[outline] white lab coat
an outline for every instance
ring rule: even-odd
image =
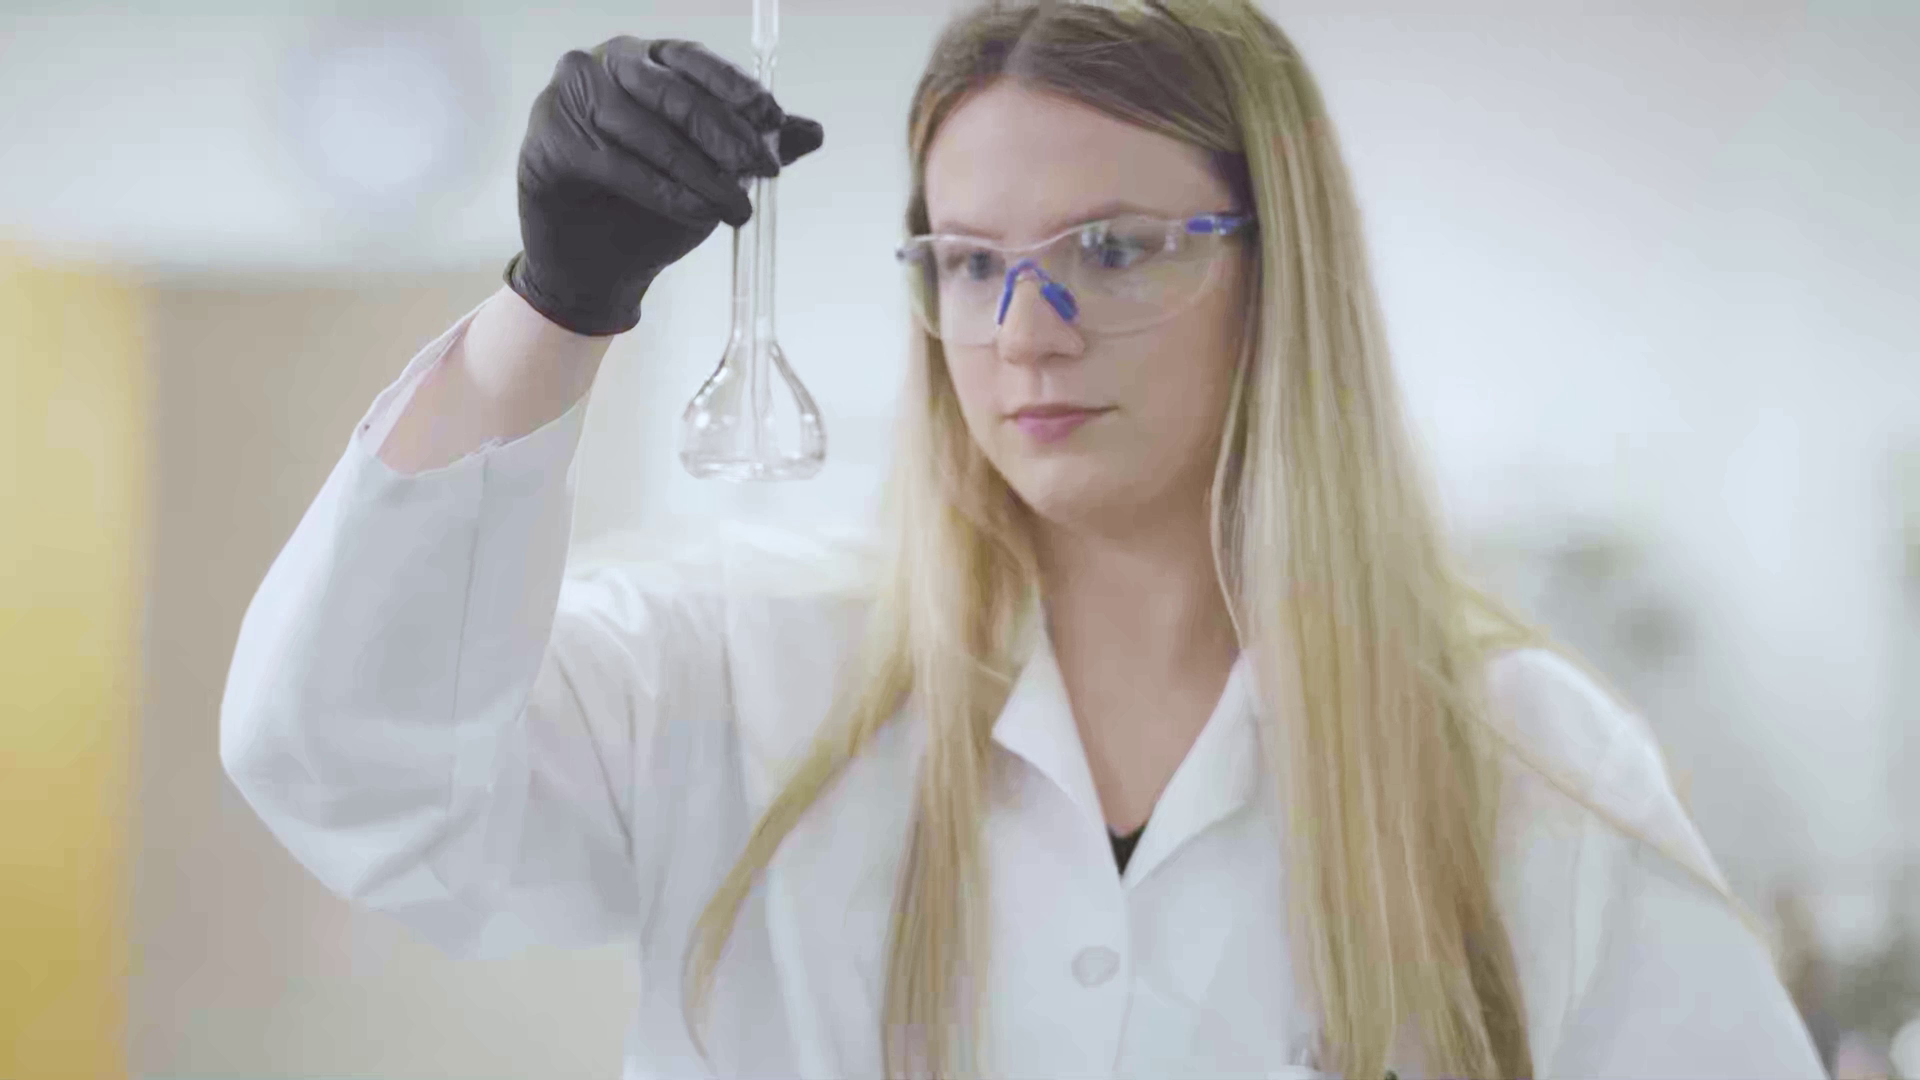
[[[372,408],[253,600],[240,634],[222,708],[222,756],[230,777],[274,833],[328,887],[461,955],[493,954],[528,943],[635,942],[644,990],[628,1037],[627,1077],[876,1075],[888,918],[922,733],[909,707],[802,821],[743,910],[714,998],[707,1063],[696,1056],[683,1026],[679,978],[691,926],[790,762],[827,711],[832,677],[863,614],[859,549],[765,536],[716,540],[679,557],[566,573],[573,462],[583,405],[530,435],[414,477],[396,474],[374,455],[413,387],[466,321],[423,351]],[[1124,875],[1117,873],[1083,749],[1043,633],[998,723],[987,844],[992,932],[985,1063],[1011,1077],[1314,1076],[1316,1016],[1283,927],[1280,807],[1261,768],[1251,683],[1244,659],[1161,799]],[[1506,780],[1498,893],[1513,939],[1534,1059],[1541,1074],[1577,1077],[1814,1077],[1821,1067],[1762,945],[1720,899],[1647,843],[1622,835],[1517,765]],[[1719,873],[1675,798],[1646,730],[1569,665],[1542,651],[1501,656],[1488,672],[1495,720],[1614,811],[1712,879]],[[1410,1053],[1393,1062],[1403,1077],[1421,1071]]]

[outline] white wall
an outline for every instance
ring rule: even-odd
[[[1890,789],[1894,718],[1892,499],[1884,468],[1891,448],[1920,440],[1920,196],[1920,15],[1913,4],[1761,1],[1669,4],[1272,4],[1322,79],[1357,178],[1409,402],[1461,534],[1588,516],[1624,520],[1651,539],[1661,579],[1699,618],[1700,642],[1685,682],[1649,706],[1677,764],[1690,771],[1702,827],[1748,894],[1795,871],[1868,887],[1897,841]],[[9,6],[0,14],[0,222],[51,243],[104,252],[162,275],[312,273],[352,282],[361,270],[491,272],[515,246],[509,166],[526,107],[560,51],[620,32],[697,36],[742,57],[748,6],[683,2],[541,10],[493,5],[436,24],[469,45],[500,104],[482,115],[484,172],[416,222],[374,234],[342,226],[280,148],[268,108],[276,56],[311,30],[310,9],[281,3],[235,11]],[[747,489],[692,482],[673,461],[673,422],[720,352],[729,266],[723,233],[656,286],[644,325],[618,345],[593,405],[581,475],[580,538],[706,512],[856,515],[873,494],[907,325],[890,263],[907,179],[900,152],[906,98],[945,5],[787,0],[781,99],[826,123],[828,146],[781,181],[781,341],[827,413],[832,464],[813,484]]]

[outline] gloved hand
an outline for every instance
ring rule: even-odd
[[[744,72],[693,41],[645,41],[625,36],[562,57],[551,82],[535,101],[519,158],[517,184],[523,250],[506,266],[506,283],[547,319],[574,332],[597,337],[624,332],[638,323],[641,298],[659,273],[701,243],[722,220],[737,228],[748,220],[752,210],[742,177],[770,176],[823,143],[823,128],[814,120],[785,114],[767,91]],[[767,146],[767,134],[777,132],[777,155]]]

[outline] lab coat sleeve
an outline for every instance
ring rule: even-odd
[[[659,759],[688,760],[662,743],[726,730],[725,649],[718,607],[669,579],[650,583],[614,569],[567,579],[573,465],[585,402],[528,436],[485,448],[445,468],[402,476],[375,455],[413,388],[467,324],[465,319],[421,354],[370,411],[256,593],[243,621],[221,708],[221,753],[228,775],[277,838],[327,887],[363,906],[391,913],[427,939],[459,955],[492,955],[533,943],[587,945],[633,932],[645,917],[672,842],[655,827],[675,785],[640,781]]]
[[[1774,967],[1769,950],[1727,897],[1725,880],[1674,790],[1650,727],[1566,662],[1537,651],[1509,666],[1502,692],[1552,720],[1558,731],[1556,757],[1577,769],[1571,778],[1586,800],[1612,820],[1589,815],[1581,848],[1575,904],[1576,977],[1550,1061],[1536,1062],[1548,1076],[1642,1078],[1810,1078],[1824,1075],[1810,1037]]]
[[[1729,903],[1649,845],[1620,838],[1614,845],[1616,884],[1609,897],[1599,959],[1565,1026],[1564,1038],[1547,1075],[1561,1077],[1682,1078],[1811,1078],[1826,1076],[1805,1026],[1791,1001],[1760,938],[1739,920]]]

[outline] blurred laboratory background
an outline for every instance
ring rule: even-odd
[[[216,749],[219,696],[244,605],[371,401],[416,350],[490,294],[518,241],[511,171],[529,105],[563,52],[619,35],[691,37],[747,62],[749,0],[228,4],[0,1],[0,855],[0,1077],[603,1077],[615,1074],[634,984],[620,949],[459,964],[326,894],[271,839],[221,773]],[[1268,1],[1323,83],[1358,186],[1401,377],[1457,542],[1481,576],[1584,653],[1646,714],[1707,840],[1773,945],[1831,1067],[1842,1076],[1920,1076],[1920,203],[1920,3],[1865,0]],[[829,464],[804,484],[742,485],[692,480],[673,453],[679,411],[722,355],[730,265],[725,229],[655,286],[643,323],[616,344],[591,404],[578,473],[577,543],[747,518],[833,528],[860,521],[876,492],[910,324],[891,254],[903,228],[907,98],[951,0],[785,0],[778,85],[783,104],[824,122],[827,145],[780,181],[779,340],[826,416]]]

